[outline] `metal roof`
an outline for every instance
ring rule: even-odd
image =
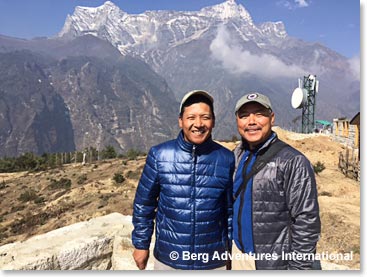
[[[332,123],[328,121],[324,120],[316,120],[316,124],[317,123],[328,126],[328,125],[332,125]]]

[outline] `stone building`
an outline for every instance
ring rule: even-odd
[[[350,121],[345,118],[339,118],[333,120],[333,132],[332,136],[334,140],[339,142],[345,145],[345,150],[339,153],[339,164],[338,166],[343,173],[347,176],[360,181],[360,111]]]
[[[360,112],[358,112],[353,118],[352,120],[348,120],[347,118],[338,118],[333,120],[333,138],[334,140],[344,144],[349,147],[353,149],[359,149],[360,143]]]

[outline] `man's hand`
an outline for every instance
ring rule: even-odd
[[[149,257],[149,250],[135,249],[133,253],[133,257],[137,266],[140,270],[144,270],[146,267]]]

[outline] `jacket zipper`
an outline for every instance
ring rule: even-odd
[[[244,191],[241,191],[239,199],[240,199],[240,203],[238,215],[237,221],[238,227],[238,237],[241,249],[241,251],[245,252],[244,245],[243,246],[242,231],[242,227],[241,216],[243,208],[244,196]]]
[[[196,195],[195,191],[196,185],[196,146],[194,145],[193,144],[192,153],[193,170],[192,177],[192,192],[191,196],[193,208],[192,219],[193,224],[192,231],[192,238],[193,242],[192,245],[193,249],[192,249],[191,253],[195,253],[195,244],[196,224],[195,220],[196,208],[196,204],[195,199]],[[193,265],[195,263],[194,258],[192,261]]]
[[[247,187],[247,183],[244,188],[240,194],[239,199],[240,197],[240,203],[238,215],[237,219],[238,229],[238,237],[241,248],[241,251],[245,252],[244,244],[243,243],[242,224],[242,213],[245,200],[245,194]],[[244,165],[242,171],[243,169],[242,175],[243,173],[243,179],[245,179],[244,177],[246,174],[246,172],[250,162],[251,162],[253,155],[250,151],[250,153],[248,157],[247,157]],[[249,179],[248,182],[250,181]]]
[[[251,225],[252,233],[253,243],[253,247],[254,253],[253,254],[257,253],[255,243],[254,234],[254,230],[253,213],[254,209],[253,204],[254,200],[253,202],[253,184],[252,182],[251,191],[251,205],[252,209],[251,214],[251,221],[252,227]],[[257,267],[257,262],[256,258],[254,262],[255,264],[255,270],[259,269]]]

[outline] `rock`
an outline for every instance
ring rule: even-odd
[[[78,223],[54,230],[45,234],[35,236],[23,242],[18,242],[5,245],[0,248],[0,268],[3,270],[55,270],[59,269],[64,270],[89,269],[104,270],[112,268],[111,257],[114,256],[116,261],[121,260],[120,264],[117,268],[122,269],[125,265],[127,269],[134,269],[131,265],[132,259],[127,258],[132,255],[131,242],[131,233],[132,229],[131,216],[124,216],[118,213],[113,213],[102,217],[94,218],[88,221]],[[127,257],[120,258],[119,253],[113,254],[114,248],[119,250],[119,243],[126,252],[122,254]],[[133,261],[132,265],[136,265]]]
[[[3,270],[138,270],[132,257],[133,251],[133,246],[131,240],[131,233],[133,228],[131,216],[127,216],[117,213],[112,213],[107,215],[91,219],[89,221],[81,222],[61,228],[52,231],[44,234],[35,236],[25,241],[8,244],[0,247],[0,269]],[[350,267],[335,264],[321,260],[322,270],[350,270]],[[153,236],[150,256],[146,270],[153,270],[154,266],[154,257],[152,251],[154,244],[154,234]]]

